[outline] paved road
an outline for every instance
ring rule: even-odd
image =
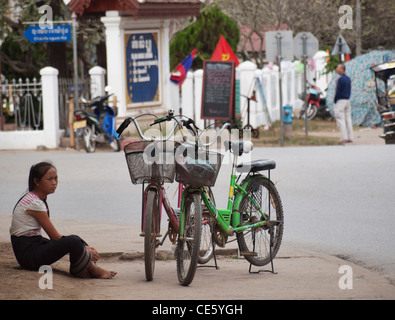
[[[282,198],[285,214],[285,227],[284,240],[359,261],[393,276],[395,275],[394,233],[395,219],[395,199],[394,195],[395,177],[395,146],[379,145],[367,146],[356,145],[352,146],[281,148],[255,148],[252,159],[271,158],[277,160],[277,169],[272,172],[272,178],[276,183]],[[83,152],[67,151],[29,152],[25,151],[11,152],[2,151],[0,155],[0,214],[8,214],[27,186],[27,176],[30,165],[41,160],[50,160],[57,166],[60,180],[56,193],[50,196],[49,201],[52,217],[56,219],[68,219],[86,221],[104,222],[127,225],[139,225],[141,206],[141,187],[131,184],[123,153],[99,152],[90,155]],[[226,164],[221,171],[214,191],[218,205],[225,205],[228,180]],[[174,204],[176,199],[174,186],[168,186],[168,192]]]

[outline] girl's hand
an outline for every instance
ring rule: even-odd
[[[100,258],[98,253],[95,248],[87,246],[86,248],[88,251],[89,252],[90,252],[92,256],[92,260],[95,262],[99,260],[99,258]]]

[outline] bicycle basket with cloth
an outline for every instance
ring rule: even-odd
[[[132,142],[125,146],[124,151],[131,179],[133,184],[140,184],[144,182],[155,180],[159,180],[162,182],[172,183],[174,181],[175,171],[174,149],[176,145],[174,141],[155,141],[151,142],[141,141],[135,141],[137,142]]]
[[[214,186],[222,163],[223,155],[217,152],[200,149],[190,148],[185,149],[180,153],[178,148],[175,155],[176,159],[176,181],[185,185],[189,185],[194,187],[209,186]]]

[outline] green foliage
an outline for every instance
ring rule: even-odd
[[[198,54],[193,63],[192,69],[197,69],[202,68],[203,60],[210,58],[215,49],[221,35],[224,36],[234,52],[236,51],[239,40],[239,29],[236,22],[231,19],[220,10],[215,4],[209,7],[204,7],[197,21],[177,34],[170,46],[170,63],[172,71],[195,47],[198,51]]]
[[[333,48],[334,47],[330,46],[325,45],[320,48],[320,50],[326,51],[327,49],[329,52],[329,59],[325,67],[325,73],[323,74],[328,74],[336,70],[337,65],[340,63],[340,55],[331,55]]]

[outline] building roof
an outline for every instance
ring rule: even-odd
[[[70,10],[80,16],[84,15],[86,13],[103,13],[110,10],[119,11],[123,11],[127,14],[134,16],[136,18],[162,18],[194,16],[198,16],[199,15],[202,2],[199,0],[114,0],[110,1],[106,0],[71,0],[69,4]]]
[[[238,52],[242,52],[244,48],[244,50],[248,52],[253,52],[266,51],[265,38],[265,31],[274,31],[278,29],[275,27],[265,27],[261,30],[260,30],[259,34],[255,31],[251,32],[250,28],[246,26],[240,26],[240,41],[238,47]],[[283,23],[278,30],[280,31],[289,30],[289,27]]]

